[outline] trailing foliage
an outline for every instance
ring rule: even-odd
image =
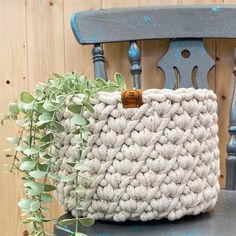
[[[122,77],[118,72],[115,76],[116,83],[98,78],[96,81],[87,79],[87,76],[80,76],[75,73],[70,73],[62,76],[54,73],[53,79],[50,79],[47,84],[38,84],[33,95],[25,91],[20,93],[20,103],[9,103],[9,108],[10,114],[1,116],[1,123],[4,124],[5,120],[15,120],[19,127],[19,136],[8,137],[7,140],[16,146],[11,150],[7,150],[6,157],[12,157],[12,161],[10,167],[10,171],[19,170],[22,174],[22,179],[24,183],[24,197],[17,203],[23,212],[24,218],[23,223],[29,224],[31,231],[30,235],[41,236],[52,235],[52,233],[46,232],[44,227],[44,223],[56,220],[45,217],[45,213],[49,210],[46,206],[51,203],[53,198],[51,194],[56,188],[49,180],[52,179],[54,182],[60,180],[64,182],[75,181],[75,185],[77,213],[75,218],[63,220],[59,223],[62,225],[70,225],[76,223],[75,232],[71,235],[78,236],[83,236],[84,234],[79,232],[79,223],[85,226],[90,226],[94,223],[94,219],[88,218],[79,218],[80,204],[80,193],[85,191],[84,187],[79,185],[80,172],[89,169],[84,164],[80,162],[80,158],[86,144],[84,134],[88,131],[86,128],[90,121],[83,117],[83,111],[87,110],[91,113],[95,112],[89,98],[96,96],[99,91],[106,91],[113,92],[121,89],[125,89],[126,85]],[[73,163],[68,163],[77,173],[68,176],[60,177],[50,172],[54,164],[51,161],[53,155],[51,150],[52,146],[57,147],[54,140],[58,133],[62,132],[66,129],[57,119],[58,113],[66,108],[74,114],[72,121],[77,127],[75,134],[78,138],[79,147],[77,151],[77,161]],[[72,104],[66,105],[66,101],[74,95],[79,93],[85,95],[80,104]]]

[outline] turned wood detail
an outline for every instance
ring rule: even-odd
[[[102,78],[107,81],[107,75],[105,67],[104,49],[99,45],[101,44],[95,44],[93,49],[92,52],[93,57],[94,71],[94,78]]]
[[[231,105],[230,115],[229,130],[230,138],[229,142],[227,146],[227,151],[228,155],[226,161],[226,189],[231,190],[235,190],[236,188],[236,47],[234,50],[234,64],[235,66],[233,71],[234,75],[234,87]]]
[[[140,63],[141,63],[141,56],[139,48],[136,41],[132,41],[131,40],[130,45],[128,52],[128,57],[131,64],[131,68],[130,71],[133,76],[133,87],[136,89],[141,89],[141,81],[140,76],[142,71]]]

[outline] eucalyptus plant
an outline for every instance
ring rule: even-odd
[[[79,185],[79,179],[82,178],[81,171],[85,171],[89,169],[80,160],[81,155],[85,151],[86,141],[84,134],[88,132],[87,125],[89,124],[89,120],[82,116],[85,110],[91,113],[95,112],[90,101],[90,97],[96,97],[99,91],[104,91],[113,92],[127,88],[123,78],[118,72],[114,76],[116,82],[108,81],[98,78],[95,80],[90,80],[85,76],[80,76],[76,73],[68,73],[64,75],[59,75],[54,73],[53,78],[49,79],[47,84],[38,84],[33,94],[26,91],[20,92],[20,103],[9,103],[9,114],[1,116],[1,122],[3,126],[6,120],[14,120],[18,125],[20,135],[6,138],[15,146],[13,148],[6,150],[6,157],[11,157],[10,172],[21,171],[24,188],[24,196],[18,203],[24,217],[23,223],[30,225],[30,235],[40,236],[53,235],[45,230],[45,223],[56,220],[45,216],[45,213],[49,210],[48,205],[52,202],[53,196],[51,193],[57,188],[51,183],[58,181],[67,182],[73,180],[75,183],[74,190],[76,194],[76,218],[63,220],[58,223],[65,225],[75,224],[75,231],[70,235],[77,236],[86,236],[79,231],[79,224],[86,226],[90,226],[94,223],[94,219],[80,217],[81,206],[80,205],[81,192],[85,191],[84,187]],[[76,174],[60,177],[52,173],[51,171],[54,164],[51,160],[53,157],[52,147],[58,148],[55,139],[59,133],[64,131],[65,127],[57,119],[59,113],[66,108],[73,113],[72,122],[76,125],[76,129],[72,132],[79,137],[76,139],[78,143],[77,158],[76,162],[66,163],[76,171]],[[81,104],[67,103],[68,99],[79,93],[79,94],[85,94]]]

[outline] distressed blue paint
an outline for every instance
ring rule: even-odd
[[[217,215],[217,220],[221,221],[222,222],[227,222],[228,220],[228,219],[225,213],[222,212]]]
[[[185,232],[182,236],[203,236],[202,233],[201,229],[193,229],[190,231]]]
[[[150,16],[146,15],[145,16],[144,14],[143,19],[145,23],[149,23],[153,20],[152,19]]]
[[[136,232],[134,231],[139,231],[140,229],[140,227],[136,225],[133,225],[129,226],[128,230],[131,231]]]
[[[171,46],[173,48],[174,56],[176,60],[176,61],[180,61],[181,59],[181,54],[179,46],[175,43],[172,43]]]
[[[206,52],[204,46],[202,45],[199,49],[198,51],[200,56],[204,57],[205,55],[206,57]]]
[[[216,13],[221,11],[222,10],[221,6],[213,6],[211,10],[211,12],[212,12]]]
[[[84,43],[84,41],[79,32],[78,27],[79,29],[78,24],[78,19],[77,21],[78,16],[78,13],[73,13],[71,19],[71,27],[73,31],[75,37],[78,42],[82,44]]]
[[[96,35],[92,35],[90,38],[92,42],[97,42],[97,36]]]
[[[154,27],[159,28],[160,27],[160,23],[161,22],[157,21],[154,23]]]
[[[177,236],[177,234],[176,227],[172,227],[170,230],[170,236]]]
[[[128,56],[131,58],[135,58],[139,56],[138,50],[135,48],[133,48],[131,47],[128,52]]]
[[[96,32],[99,33],[103,32],[102,31],[102,30],[98,25],[96,28]]]
[[[202,236],[202,232],[197,229],[193,229],[192,231],[189,231],[183,234],[182,236]]]
[[[229,132],[234,133],[236,133],[236,126],[232,126],[229,128]]]
[[[193,233],[191,232],[186,232],[188,233],[184,233],[183,236],[193,236]]]
[[[174,54],[175,57],[177,61],[180,61],[181,59],[181,54],[180,50],[176,44],[173,44]]]

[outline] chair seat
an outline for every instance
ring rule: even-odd
[[[220,190],[219,197],[216,206],[212,212],[202,214],[195,216],[187,216],[175,221],[161,220],[157,221],[141,222],[128,221],[123,223],[112,222],[98,221],[91,227],[87,228],[81,226],[80,231],[87,234],[89,236],[155,236],[231,236],[236,235],[236,191],[232,191]],[[55,228],[55,234],[58,236],[69,236],[71,233],[74,226],[68,227],[62,227],[56,223]],[[68,213],[59,218],[59,220],[70,218],[72,216]]]

